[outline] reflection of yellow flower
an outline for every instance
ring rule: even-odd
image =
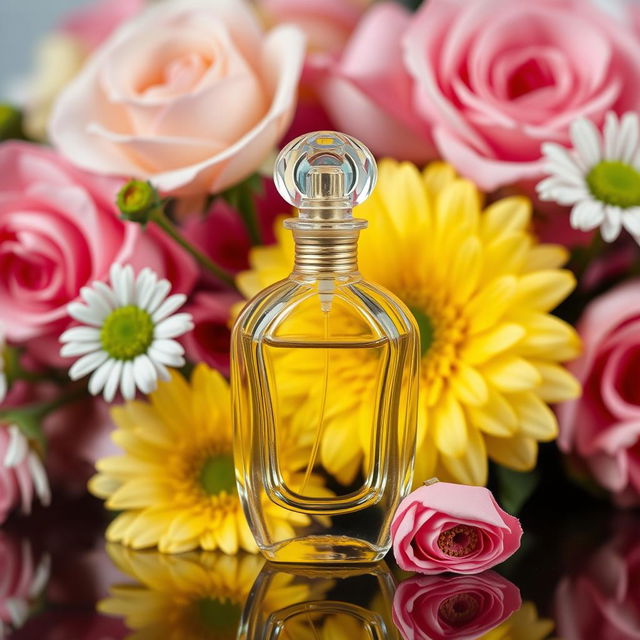
[[[549,637],[554,627],[553,621],[546,619],[539,619],[535,605],[530,602],[524,602],[520,609],[512,614],[508,619],[497,627],[481,637],[484,640],[543,640]]]
[[[526,470],[535,466],[538,441],[552,440],[557,434],[557,422],[546,402],[563,401],[580,393],[577,382],[559,363],[577,356],[580,341],[571,327],[548,313],[574,288],[572,273],[559,269],[568,256],[562,247],[538,244],[530,233],[531,205],[525,197],[509,197],[482,209],[481,196],[471,182],[458,178],[449,164],[433,163],[421,174],[412,164],[385,160],[380,163],[379,183],[371,198],[358,208],[357,215],[369,219],[369,228],[360,236],[359,261],[363,276],[390,289],[412,309],[420,328],[422,355],[416,483],[434,475],[471,484],[485,484],[487,476],[487,456],[511,469]],[[364,358],[332,367],[333,384],[342,389],[341,401],[327,420],[320,456],[324,466],[344,482],[353,479],[370,438],[361,411],[362,399],[374,394],[375,377]],[[239,276],[238,283],[246,296],[287,275],[293,261],[293,243],[288,233],[279,231],[277,246],[253,249],[251,257],[252,270]],[[321,363],[310,360],[305,371],[292,371],[290,410],[295,411],[303,404],[319,406],[312,382],[321,379]],[[332,431],[331,422],[341,427]]]
[[[226,553],[235,553],[240,548],[253,552],[257,549],[241,508],[236,489],[232,445],[229,386],[221,375],[201,364],[195,368],[190,385],[175,371],[169,382],[160,383],[157,390],[149,396],[150,402],[133,401],[112,410],[112,416],[118,427],[113,436],[113,441],[124,449],[124,455],[101,459],[97,465],[99,473],[90,481],[90,489],[95,495],[107,499],[108,508],[122,511],[107,529],[107,539],[140,549],[157,545],[161,552],[176,553],[201,547],[207,550],[220,549]],[[268,519],[282,538],[293,537],[295,525],[305,525],[310,522],[305,515],[288,512],[269,501],[265,506]],[[305,460],[294,447],[283,453],[284,462]],[[285,468],[283,472],[292,475],[294,470]]]
[[[193,552],[179,556],[169,556],[150,551],[132,551],[119,545],[109,545],[108,550],[110,557],[118,569],[135,580],[137,584],[121,584],[110,587],[110,596],[99,603],[98,608],[102,613],[124,617],[126,625],[137,632],[130,638],[144,638],[148,640],[199,640],[209,638],[220,640],[236,638],[238,624],[250,591],[264,561],[260,557],[243,554],[233,557],[211,552]],[[312,593],[308,584],[294,582],[290,575],[279,573],[262,605],[268,610],[275,610],[310,599],[323,597],[324,593]]]

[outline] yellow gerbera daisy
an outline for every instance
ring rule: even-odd
[[[487,483],[487,457],[515,470],[529,470],[536,464],[538,443],[556,438],[558,422],[546,403],[563,401],[579,395],[579,384],[559,363],[575,358],[579,351],[579,339],[572,327],[549,313],[576,286],[573,274],[560,268],[569,256],[561,246],[538,244],[530,232],[531,204],[526,197],[508,197],[483,208],[481,195],[472,183],[458,177],[452,167],[438,161],[420,173],[413,164],[384,160],[380,163],[378,185],[369,200],[357,208],[356,215],[369,220],[369,228],[362,233],[359,245],[359,265],[363,276],[390,289],[410,307],[420,327],[422,355],[415,484],[433,475],[469,484]],[[351,483],[362,463],[370,438],[366,398],[375,395],[373,365],[355,352],[347,352],[331,371],[331,384],[341,391],[340,400],[327,416],[321,448],[321,463],[343,483]],[[291,234],[278,228],[276,246],[255,248],[251,255],[252,270],[237,277],[240,288],[247,297],[291,272],[294,248]],[[317,397],[323,370],[322,360],[309,360],[303,372],[297,363],[284,390],[291,397],[279,406],[294,414],[303,409],[322,406]]]
[[[106,499],[107,508],[122,511],[106,530],[107,539],[138,549],[157,546],[161,552],[178,553],[201,547],[206,550],[219,549],[226,553],[236,553],[239,548],[255,553],[257,548],[241,508],[236,489],[230,411],[230,394],[228,384],[220,374],[200,363],[194,370],[190,384],[178,373],[172,372],[170,381],[160,383],[157,390],[149,395],[149,402],[133,401],[112,410],[112,417],[117,426],[111,438],[125,451],[123,455],[102,459],[97,464],[98,474],[90,480],[89,489],[97,496]],[[310,524],[308,516],[289,512],[268,501],[265,506],[271,525],[285,537],[294,536],[294,526]],[[282,443],[285,472],[295,482],[301,482],[300,468],[309,454],[304,452],[305,438],[296,437]],[[318,493],[324,491],[319,478],[313,475],[309,482]]]
[[[118,569],[135,580],[135,584],[121,584],[110,586],[110,596],[98,603],[98,610],[108,615],[123,617],[126,625],[137,633],[130,637],[163,640],[195,640],[199,638],[235,639],[242,612],[253,584],[264,562],[260,557],[243,554],[234,557],[212,552],[193,552],[179,556],[169,556],[151,551],[133,551],[118,545],[108,545],[108,553]],[[282,608],[312,598],[322,598],[323,594],[312,594],[307,584],[294,584],[290,576],[282,574],[269,592],[265,607]]]

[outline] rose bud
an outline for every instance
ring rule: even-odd
[[[393,551],[398,565],[404,570],[430,574],[435,574],[447,571],[463,574],[479,573],[505,560],[519,548],[522,530],[518,520],[501,509],[490,491],[483,487],[459,485],[443,482],[437,482],[418,488],[401,502],[392,522]]]

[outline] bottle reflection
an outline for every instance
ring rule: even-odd
[[[391,609],[395,582],[387,566],[384,562],[362,568],[316,567],[266,564],[255,583],[243,614],[239,639],[247,640],[401,640],[392,621]],[[283,583],[305,593],[305,597],[287,602],[274,597]]]
[[[396,592],[393,605],[393,619],[404,640],[469,640],[480,638],[487,640],[541,640],[547,637],[554,626],[549,620],[539,620],[534,605],[530,603],[522,604],[519,589],[511,582],[494,572],[489,571],[481,574],[468,576],[418,576],[402,581]]]

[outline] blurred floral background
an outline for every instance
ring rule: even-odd
[[[290,272],[294,247],[280,220],[291,213],[275,191],[271,177],[274,153],[293,137],[312,130],[337,129],[360,138],[379,158],[379,186],[356,213],[370,222],[358,252],[361,272],[400,296],[416,317],[421,333],[421,380],[415,486],[434,476],[453,482],[491,486],[506,510],[533,518],[558,519],[567,509],[601,511],[612,521],[640,503],[640,4],[631,0],[537,0],[428,0],[424,3],[356,0],[111,0],[40,3],[8,1],[0,10],[0,521],[20,529],[28,513],[48,521],[73,497],[96,509],[89,492],[115,513],[106,532],[120,568],[145,584],[173,589],[170,577],[150,578],[125,549],[155,549],[159,553],[221,551],[225,570],[237,575],[225,555],[257,551],[240,507],[234,483],[228,389],[230,327],[243,301]],[[351,433],[328,428],[320,450],[324,471],[317,490],[356,482],[366,454],[358,409],[369,388],[366,363],[352,362],[350,374],[334,381],[345,389],[345,402],[335,409],[353,416]],[[293,417],[287,473],[300,473],[316,406],[314,363],[304,371],[292,371],[285,410]],[[626,532],[558,588],[564,601],[605,582],[601,567],[608,557],[638,558]],[[29,556],[27,584],[17,597],[33,602],[47,561]],[[298,524],[274,508],[276,526],[293,530]],[[26,605],[0,616],[16,626]],[[117,592],[102,609],[119,613],[122,604]],[[563,616],[561,625],[582,626],[582,619]]]

